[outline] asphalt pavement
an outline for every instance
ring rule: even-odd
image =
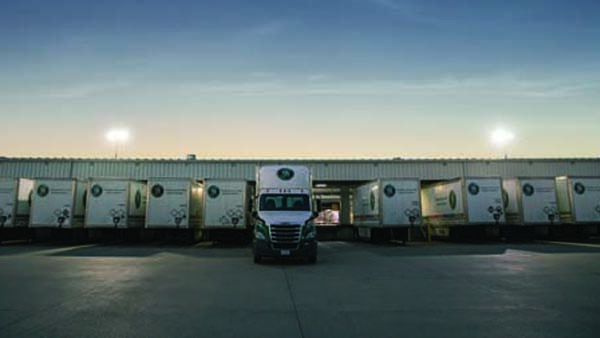
[[[0,246],[0,337],[316,337],[545,337],[600,337],[600,245],[565,243],[485,244],[459,244],[445,243],[378,246],[364,243],[322,242],[319,248],[319,262],[314,265],[299,262],[274,260],[258,265],[253,263],[249,247],[176,246],[162,245],[88,245],[78,246],[21,244]]]

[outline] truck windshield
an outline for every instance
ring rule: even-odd
[[[265,194],[260,196],[260,211],[310,211],[310,203],[308,195],[300,194]]]

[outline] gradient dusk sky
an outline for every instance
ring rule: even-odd
[[[0,137],[0,156],[111,157],[113,149],[105,138],[106,131],[115,125],[129,128],[133,137],[120,151],[124,157],[181,157],[190,152],[209,158],[284,157],[498,157],[507,152],[511,157],[600,157],[600,0],[495,1],[405,0],[133,1],[18,0],[0,4],[0,114],[3,128]],[[514,132],[515,141],[504,149],[494,147],[488,137],[498,127]]]

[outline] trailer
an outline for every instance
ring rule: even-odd
[[[423,219],[426,223],[432,226],[433,234],[442,237],[450,237],[452,227],[455,234],[470,235],[469,232],[475,233],[472,227],[476,225],[484,231],[484,236],[489,236],[489,231],[496,229],[489,226],[498,226],[506,222],[502,199],[502,184],[500,177],[466,177],[422,185],[421,193]]]
[[[353,223],[357,227],[358,237],[362,239],[381,241],[397,239],[394,235],[394,229],[402,230],[400,235],[402,240],[406,240],[409,233],[408,228],[421,224],[420,180],[415,178],[390,178],[388,179],[381,179],[356,187],[353,197]]]
[[[29,227],[34,228],[79,228],[83,226],[83,219],[85,207],[85,182],[69,178],[36,178],[34,181],[33,192],[31,195],[31,203]]]
[[[202,200],[203,188],[201,184],[193,179],[185,178],[151,178],[148,182],[149,189],[146,213],[145,227],[148,229],[154,228],[163,229],[190,229],[197,228],[201,225]]]
[[[244,180],[222,179],[205,179],[202,199],[202,218],[201,227],[204,239],[211,240],[229,240],[244,241],[249,240],[251,221],[251,206],[253,193],[253,189],[248,182]]]
[[[125,179],[105,178],[94,178],[89,181],[89,187],[87,193],[87,205],[85,217],[85,228],[113,228],[117,229],[128,228],[142,228],[144,225],[144,218],[146,210],[147,199],[146,194],[147,186],[145,182]]]
[[[0,178],[0,228],[21,227],[27,227],[29,219],[31,200],[31,195],[33,190],[34,182],[28,179],[10,178]]]
[[[503,202],[506,211],[507,223],[511,225],[548,225],[560,223],[555,181],[555,178],[507,178],[502,180],[503,190]]]
[[[556,178],[556,183],[559,213],[561,223],[572,224],[600,224],[600,177],[570,177],[565,176]]]

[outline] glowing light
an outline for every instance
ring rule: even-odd
[[[125,128],[116,128],[109,130],[106,134],[106,139],[110,142],[114,144],[115,150],[115,159],[118,158],[119,145],[125,143],[129,140],[130,136],[129,130]]]
[[[503,147],[507,145],[512,142],[515,138],[515,135],[511,132],[505,129],[499,128],[495,130],[494,130],[491,135],[491,141],[495,146],[499,147]]]
[[[130,135],[128,130],[124,128],[120,128],[116,129],[112,129],[110,130],[106,133],[106,137],[109,142],[116,143],[123,143],[129,140]]]

